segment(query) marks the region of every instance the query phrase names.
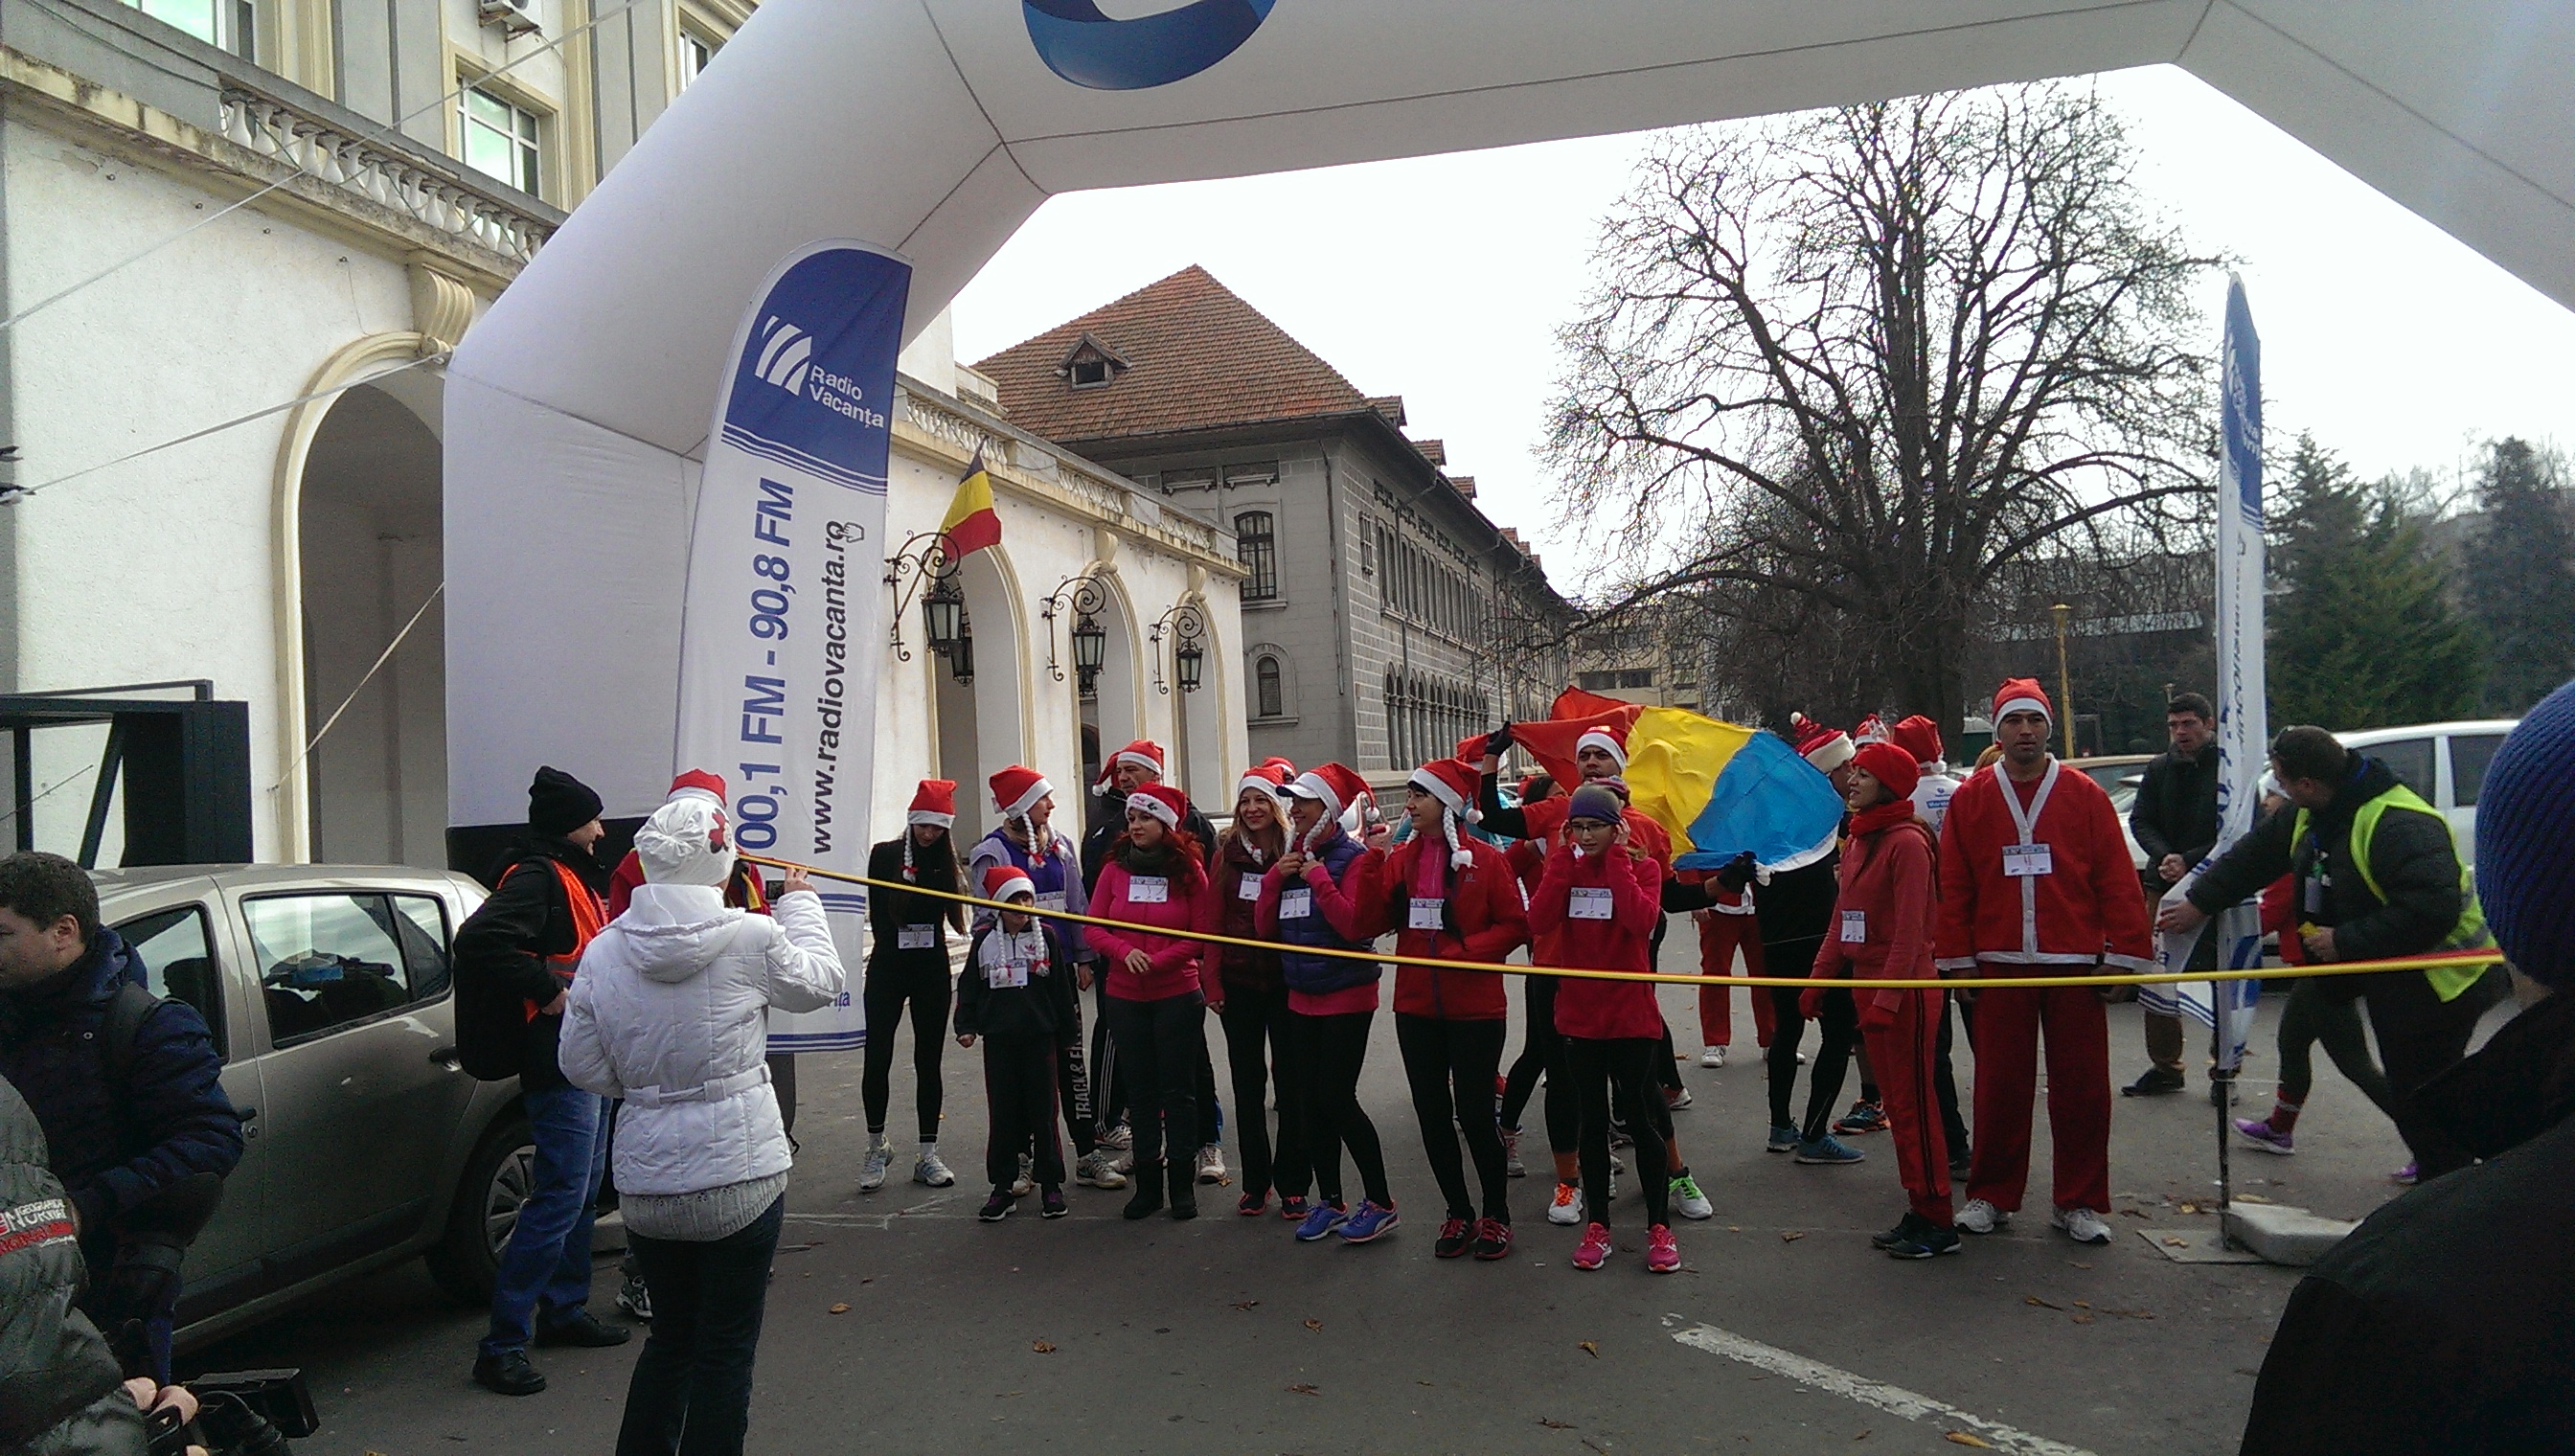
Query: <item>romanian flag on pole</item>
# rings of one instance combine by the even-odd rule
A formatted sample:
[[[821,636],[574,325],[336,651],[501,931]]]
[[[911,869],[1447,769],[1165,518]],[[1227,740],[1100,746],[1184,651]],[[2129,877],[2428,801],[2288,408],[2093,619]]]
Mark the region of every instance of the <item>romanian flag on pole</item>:
[[[971,553],[1000,544],[1001,528],[991,483],[980,446],[959,486],[940,530],[949,538],[951,561],[960,560]]]
[[[1785,870],[1818,860],[1835,847],[1844,807],[1828,778],[1776,733],[1711,720],[1679,709],[1642,709],[1628,732],[1626,776],[1634,805],[1672,832],[1675,868],[1713,869],[1746,850],[1766,869]]]

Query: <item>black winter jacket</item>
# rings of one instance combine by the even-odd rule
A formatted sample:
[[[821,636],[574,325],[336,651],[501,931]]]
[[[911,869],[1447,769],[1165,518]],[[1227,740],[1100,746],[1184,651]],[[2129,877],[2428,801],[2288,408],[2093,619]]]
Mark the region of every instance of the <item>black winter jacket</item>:
[[[502,870],[492,894],[458,929],[452,949],[459,1019],[497,1005],[547,1004],[566,987],[546,967],[544,957],[571,953],[576,933],[570,906],[549,861],[565,863],[596,890],[600,875],[594,856],[558,836],[533,838]],[[570,1085],[556,1063],[561,1016],[540,1014],[524,1019],[517,1074],[525,1091],[548,1090]]]
[[[957,1034],[1060,1042],[1075,1023],[1078,1002],[1075,975],[1061,939],[1052,927],[1037,925],[1045,946],[1043,958],[1031,965],[1026,987],[992,986],[988,980],[984,959],[988,944],[1003,933],[996,922],[976,930],[959,983],[954,1025]]]
[[[0,1450],[36,1456],[141,1456],[147,1445],[142,1413],[122,1388],[118,1362],[94,1324],[70,1307],[84,1285],[85,1265],[75,1242],[62,1183],[48,1170],[47,1144],[36,1115],[11,1085],[0,1081]]]
[[[2392,810],[2381,816],[2371,844],[2371,871],[2386,899],[2373,895],[2351,858],[2350,831],[2359,806],[2398,784],[2385,763],[2355,754],[2357,766],[2325,809],[2308,814],[2309,831],[2303,840],[2292,842],[2298,813],[2288,805],[2261,821],[2194,882],[2187,899],[2207,915],[2256,894],[2284,874],[2295,872],[2299,920],[2333,928],[2337,959],[2354,960],[2402,957],[2433,949],[2451,932],[2464,908],[2460,866],[2449,827],[2437,814]]]
[[[936,968],[943,976],[949,967],[944,936],[934,948],[902,950],[899,931],[906,925],[945,924],[963,932],[967,926],[967,906],[962,902],[871,885],[868,896],[870,937],[868,965],[917,965]],[[931,889],[958,891],[959,864],[953,846],[943,843],[925,851],[915,846],[915,883]],[[903,881],[903,847],[910,830],[903,837],[872,845],[868,869],[870,879],[894,882]]]
[[[2147,764],[2129,815],[2129,826],[2148,859],[2144,878],[2160,892],[2164,882],[2155,868],[2166,854],[2177,854],[2187,866],[2196,864],[2214,846],[2218,833],[2217,797],[2219,753],[2213,742],[2191,757],[2168,751]]]
[[[120,1101],[101,1039],[108,1007],[125,981],[146,984],[144,969],[114,929],[100,928],[81,960],[46,984],[0,994],[0,1074],[18,1088],[41,1124],[57,1173],[81,1215],[85,1246],[95,1259],[111,1253],[118,1218],[181,1179],[202,1173],[227,1175],[245,1151],[240,1116],[219,1084],[223,1065],[200,1012],[184,1001],[166,1000],[141,1022]]]

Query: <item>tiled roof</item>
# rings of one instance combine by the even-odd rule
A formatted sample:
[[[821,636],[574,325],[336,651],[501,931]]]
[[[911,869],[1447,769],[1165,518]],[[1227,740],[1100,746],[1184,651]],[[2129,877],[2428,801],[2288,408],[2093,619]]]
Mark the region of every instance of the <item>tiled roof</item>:
[[[1170,434],[1298,417],[1358,412],[1371,405],[1344,377],[1198,266],[1194,265],[1125,297],[979,362],[973,367],[997,381],[1003,405],[1012,423],[1043,438],[1065,442]],[[1109,384],[1077,388],[1058,372],[1086,334],[1127,362]]]

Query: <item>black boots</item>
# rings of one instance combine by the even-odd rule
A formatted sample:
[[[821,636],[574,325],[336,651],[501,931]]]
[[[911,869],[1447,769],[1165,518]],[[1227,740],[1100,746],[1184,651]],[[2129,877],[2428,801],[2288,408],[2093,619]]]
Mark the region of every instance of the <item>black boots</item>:
[[[1163,1168],[1160,1164],[1150,1165],[1140,1162],[1129,1171],[1134,1191],[1124,1210],[1124,1217],[1129,1220],[1140,1220],[1165,1207]]]
[[[1195,1167],[1189,1159],[1173,1158],[1169,1164],[1170,1216],[1176,1220],[1194,1219],[1197,1215]]]

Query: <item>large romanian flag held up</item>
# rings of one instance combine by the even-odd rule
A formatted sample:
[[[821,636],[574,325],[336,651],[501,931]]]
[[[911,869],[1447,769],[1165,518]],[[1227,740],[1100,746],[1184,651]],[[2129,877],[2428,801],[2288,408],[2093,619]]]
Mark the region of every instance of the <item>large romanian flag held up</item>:
[[[959,487],[940,529],[949,538],[949,555],[952,562],[1001,542],[1001,528],[990,478],[979,446]]]

